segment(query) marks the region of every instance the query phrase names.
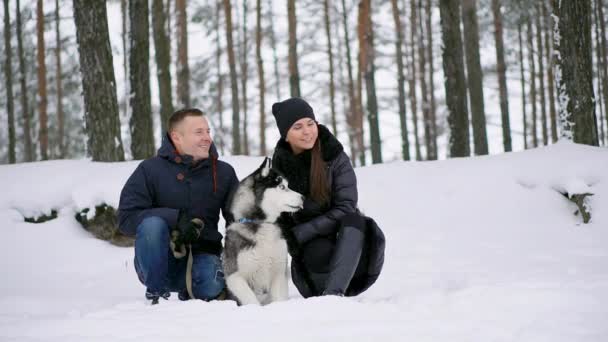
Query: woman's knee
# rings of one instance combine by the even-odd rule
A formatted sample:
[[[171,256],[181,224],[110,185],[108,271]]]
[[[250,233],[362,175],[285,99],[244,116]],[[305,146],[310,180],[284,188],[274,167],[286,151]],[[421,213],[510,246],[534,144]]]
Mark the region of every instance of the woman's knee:
[[[340,223],[341,228],[348,227],[352,227],[357,229],[363,232],[365,232],[366,228],[366,224],[365,217],[360,214],[361,213],[356,212],[354,213],[350,213],[341,218]]]

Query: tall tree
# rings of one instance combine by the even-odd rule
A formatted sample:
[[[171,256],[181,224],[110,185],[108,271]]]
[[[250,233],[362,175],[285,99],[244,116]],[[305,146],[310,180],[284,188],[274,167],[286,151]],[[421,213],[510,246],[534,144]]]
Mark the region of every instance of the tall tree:
[[[545,95],[544,76],[544,48],[542,40],[542,33],[544,29],[541,22],[542,12],[541,5],[543,4],[538,2],[536,4],[536,28],[537,48],[538,68],[540,104],[541,108],[541,130],[543,142],[543,146],[548,144],[548,129],[546,107]]]
[[[430,99],[430,110],[432,133],[431,141],[432,143],[432,151],[428,155],[428,160],[435,160],[438,158],[436,112],[436,107],[434,79],[434,58],[433,45],[432,6],[432,0],[427,0],[425,4],[427,39],[427,58],[429,62],[429,79]]]
[[[559,19],[554,46],[558,52],[557,67],[559,110],[562,129],[561,133],[564,138],[571,139],[575,142],[585,144],[598,146],[597,123],[595,113],[595,102],[592,82],[591,21],[590,17],[591,7],[589,0],[569,1],[562,1],[554,0],[554,11]]]
[[[549,117],[551,133],[551,139],[554,144],[558,138],[557,131],[557,126],[555,102],[555,89],[553,69],[554,61],[552,45],[553,39],[553,22],[552,18],[548,13],[547,6],[551,6],[548,1],[543,1],[542,14],[545,24],[545,53],[547,61],[547,73],[549,104]]]
[[[166,14],[162,0],[152,0],[152,18],[153,34],[158,85],[159,90],[161,129],[161,136],[167,129],[167,124],[170,117],[174,110],[172,100],[172,92],[170,66],[171,61],[170,52],[170,45],[166,30]]]
[[[130,93],[129,86],[128,59],[128,17],[127,0],[121,0],[121,8],[122,26],[121,35],[123,58],[123,86],[124,90],[123,97],[123,116],[128,118],[129,106],[129,95]]]
[[[47,92],[46,69],[45,57],[44,24],[45,20],[42,0],[37,0],[37,19],[36,23],[37,33],[37,61],[38,91],[39,131],[39,143],[42,160],[48,160],[48,128],[47,99]]]
[[[396,39],[395,43],[398,81],[398,99],[401,139],[402,160],[410,160],[408,131],[407,128],[406,105],[405,78],[404,72],[403,53],[402,49],[403,43],[403,29],[399,10],[397,0],[391,0],[392,10],[396,34]]]
[[[130,103],[131,110],[130,129],[132,139],[131,146],[132,155],[134,159],[144,159],[153,156],[154,152],[153,124],[151,114],[150,82],[149,67],[149,41],[148,0],[129,0],[130,43],[129,56],[129,72],[131,90]]]
[[[265,104],[265,83],[264,68],[262,54],[262,23],[261,19],[262,9],[262,0],[257,0],[256,13],[256,55],[259,85],[259,98],[260,106],[259,104],[260,114],[260,155],[262,156],[266,155],[266,137],[265,133],[266,129]]]
[[[358,124],[362,121],[362,113],[358,94],[361,91],[355,92],[354,78],[352,71],[353,68],[352,63],[348,22],[348,15],[345,0],[342,0],[342,20],[346,50],[348,81],[349,107],[347,110],[347,120],[349,128],[348,133],[351,143],[354,147],[351,157],[353,161],[359,160],[360,165],[365,165],[365,155],[362,125]]]
[[[417,69],[415,48],[417,39],[417,13],[415,9],[415,1],[411,1],[410,5],[410,33],[409,50],[410,62],[409,87],[410,101],[413,123],[414,132],[415,152],[416,160],[422,160],[421,149],[419,137],[418,122],[417,93],[416,89],[417,79]]]
[[[214,137],[218,143],[221,153],[224,154],[224,148],[225,144],[224,139],[224,134],[225,130],[223,116],[223,101],[224,81],[224,77],[221,66],[222,48],[220,36],[220,23],[222,0],[216,0],[215,22],[216,46],[217,85],[216,87],[217,91],[216,95],[217,111],[217,115],[219,119],[219,134]]]
[[[601,81],[602,83],[602,61],[601,42],[598,13],[597,8],[598,1],[595,1],[595,5],[593,10],[594,14],[594,18],[595,26],[594,24],[596,46],[595,50],[596,54],[596,61],[595,61],[597,80],[597,87],[596,85],[598,95],[597,98],[597,103],[599,111],[598,119],[599,123],[600,132],[599,141],[600,145],[604,143],[605,134],[604,129],[604,121],[602,118],[603,108],[602,97],[603,91]]]
[[[27,75],[25,65],[25,58],[23,48],[23,39],[21,19],[20,1],[16,0],[16,19],[17,41],[19,64],[20,83],[21,113],[24,119],[23,122],[24,147],[25,157],[25,161],[29,162],[34,160],[34,151],[31,133],[31,119],[28,101],[28,90],[26,84]]]
[[[425,143],[427,158],[428,159],[433,156],[432,134],[429,94],[429,90],[427,87],[426,79],[427,75],[426,72],[426,60],[425,37],[424,26],[423,21],[422,0],[417,1],[419,38],[418,40],[419,68],[419,75],[421,92],[422,106],[423,120],[425,135]]]
[[[248,123],[248,98],[247,93],[248,71],[248,28],[247,21],[248,7],[247,0],[243,0],[243,15],[242,34],[241,69],[240,67],[241,75],[241,88],[242,94],[243,116],[242,125],[243,123],[242,151],[244,155],[249,155]]]
[[[441,21],[443,48],[443,66],[445,77],[446,102],[448,111],[448,122],[450,130],[449,147],[450,157],[464,157],[470,155],[469,136],[469,123],[466,99],[466,91],[463,58],[463,51],[460,26],[460,4],[458,1],[446,0],[440,0],[439,4]]]
[[[477,16],[477,7],[476,0],[462,0],[462,15],[464,36],[467,37],[464,41],[467,76],[471,109],[471,115],[473,134],[474,151],[475,155],[484,155],[488,154],[488,148],[483,87],[483,75],[480,62],[479,43],[479,32]],[[502,48],[502,40],[499,45],[498,40],[496,46]],[[498,30],[497,25],[495,19],[495,29]],[[498,1],[493,0],[493,5]],[[498,16],[500,19],[500,12]]]
[[[11,34],[10,30],[11,28],[9,6],[8,0],[4,0],[4,29],[5,51],[5,60],[4,67],[5,77],[6,93],[7,117],[8,123],[7,125],[9,133],[9,142],[8,157],[10,165],[16,163],[16,145],[15,130],[14,109],[14,105],[12,83],[12,49],[10,41],[11,39]]]
[[[88,137],[87,145],[88,151],[94,161],[124,161],[124,154],[120,131],[120,127],[116,94],[115,81],[107,20],[106,1],[102,0],[73,0],[73,7],[84,97],[86,130]]]
[[[62,75],[62,66],[61,53],[62,49],[60,29],[60,13],[59,0],[55,0],[55,25],[56,45],[55,49],[56,63],[56,91],[58,131],[58,138],[59,158],[65,158],[67,151],[66,152],[65,135],[65,121],[63,107],[63,98]]]
[[[497,69],[499,81],[499,88],[503,142],[503,147],[505,152],[509,152],[512,151],[512,144],[510,122],[509,112],[508,93],[506,78],[506,67],[503,36],[503,28],[501,8],[501,0],[492,0],[492,9],[494,20],[494,31],[497,61]]]
[[[536,69],[534,57],[535,52],[533,36],[533,27],[531,18],[528,14],[527,19],[527,29],[528,49],[528,53],[530,69],[530,102],[532,106],[531,126],[532,144],[534,148],[538,147],[537,116],[536,81]]]
[[[268,0],[268,9],[269,31],[271,47],[273,52],[273,60],[275,83],[276,101],[282,101],[281,92],[281,88],[278,63],[277,45],[274,27],[274,15],[273,10],[274,6],[273,4],[273,0]]]
[[[230,72],[232,103],[232,134],[233,144],[232,153],[236,155],[241,153],[240,124],[238,88],[238,83],[237,79],[233,39],[232,33],[233,29],[232,22],[232,8],[230,0],[223,0],[224,8],[224,12],[226,20],[227,53]]]
[[[298,62],[297,45],[297,28],[296,30],[297,22],[295,0],[287,0],[288,12],[289,45],[288,52],[289,71],[290,89],[290,93],[292,97],[300,97],[300,91]]]
[[[368,120],[370,131],[370,143],[372,158],[372,163],[382,163],[381,143],[379,127],[378,110],[375,81],[375,64],[374,60],[375,56],[373,37],[373,26],[371,14],[371,0],[361,0],[359,3],[359,24],[358,29],[360,49],[360,61],[362,76],[365,80],[367,100]]]
[[[524,66],[522,30],[522,19],[520,18],[517,23],[518,33],[519,52],[520,72],[520,76],[522,99],[522,104],[523,126],[523,137],[524,149],[528,149],[528,137],[527,130],[528,126],[527,122],[526,105],[526,98],[525,77]]]
[[[601,69],[602,89],[604,108],[604,113],[605,119],[608,125],[608,48],[606,28],[606,18],[604,15],[604,7],[603,0],[595,0],[595,7],[597,18],[596,22],[599,27],[600,31],[600,43]],[[601,112],[600,115],[601,118]]]
[[[177,48],[178,52],[177,61],[177,96],[181,107],[190,107],[190,91],[189,87],[190,73],[188,61],[188,30],[187,25],[188,21],[187,12],[187,0],[175,0],[175,10],[177,14],[177,27],[176,31],[177,39]]]
[[[331,120],[332,130],[335,136],[337,133],[337,126],[335,104],[335,84],[333,52],[332,45],[331,34],[330,15],[329,0],[324,0],[323,4],[324,6],[324,20],[327,42],[327,51],[329,62],[329,73],[330,77],[329,88],[330,100]]]

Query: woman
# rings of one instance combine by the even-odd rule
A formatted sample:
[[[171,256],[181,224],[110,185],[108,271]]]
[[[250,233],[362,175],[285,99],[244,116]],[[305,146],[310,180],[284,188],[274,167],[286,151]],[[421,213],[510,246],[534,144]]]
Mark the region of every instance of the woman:
[[[305,297],[323,295],[354,296],[364,291],[375,282],[382,268],[384,257],[384,236],[373,220],[365,217],[357,210],[357,184],[354,170],[341,144],[326,127],[317,123],[311,106],[301,98],[291,98],[273,105],[272,111],[281,135],[274,152],[273,166],[285,175],[292,190],[299,192],[306,197],[303,210],[292,216],[283,216],[283,224],[287,229],[287,239],[292,261],[292,278],[300,293]]]

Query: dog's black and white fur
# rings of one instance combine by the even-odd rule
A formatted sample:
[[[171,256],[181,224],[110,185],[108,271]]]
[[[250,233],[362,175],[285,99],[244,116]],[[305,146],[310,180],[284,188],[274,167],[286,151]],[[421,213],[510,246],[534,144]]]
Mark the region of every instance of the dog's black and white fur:
[[[255,304],[267,304],[272,302],[286,300],[288,296],[288,284],[287,245],[277,220],[282,212],[295,212],[302,208],[304,197],[300,194],[289,189],[287,181],[280,173],[271,168],[271,158],[266,158],[260,167],[253,173],[241,181],[231,201],[230,209],[235,221],[227,227],[223,261],[226,282],[229,293],[240,305]]]

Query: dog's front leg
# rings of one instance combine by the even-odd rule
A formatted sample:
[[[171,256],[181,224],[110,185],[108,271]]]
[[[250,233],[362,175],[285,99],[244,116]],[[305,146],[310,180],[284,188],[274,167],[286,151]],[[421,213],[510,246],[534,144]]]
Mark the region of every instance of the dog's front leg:
[[[226,284],[230,292],[238,301],[239,305],[260,304],[255,294],[250,287],[245,279],[241,276],[237,273],[234,273],[226,278]]]
[[[270,291],[271,302],[283,301],[288,299],[288,282],[287,275],[288,277],[287,266],[285,269],[276,273],[272,280]]]

